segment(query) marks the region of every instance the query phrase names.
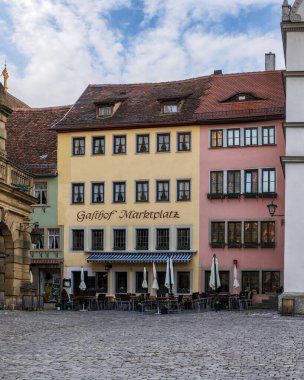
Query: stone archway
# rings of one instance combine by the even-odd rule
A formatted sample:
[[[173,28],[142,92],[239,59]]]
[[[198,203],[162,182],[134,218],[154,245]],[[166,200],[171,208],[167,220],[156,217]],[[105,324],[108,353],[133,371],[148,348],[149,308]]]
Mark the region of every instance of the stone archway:
[[[9,229],[5,224],[1,222],[0,225],[0,307],[6,303],[5,300],[7,300],[7,296],[13,296],[12,286],[13,287],[12,281],[13,279],[12,272],[10,263],[14,263],[14,244],[11,231]]]

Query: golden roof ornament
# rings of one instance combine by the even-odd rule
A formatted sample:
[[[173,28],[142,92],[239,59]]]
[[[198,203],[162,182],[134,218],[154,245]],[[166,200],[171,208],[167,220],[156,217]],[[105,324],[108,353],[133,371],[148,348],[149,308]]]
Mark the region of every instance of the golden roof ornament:
[[[3,69],[2,74],[4,78],[4,92],[7,92],[8,88],[8,83],[7,85],[9,76],[6,66],[6,65],[5,63],[5,68]]]

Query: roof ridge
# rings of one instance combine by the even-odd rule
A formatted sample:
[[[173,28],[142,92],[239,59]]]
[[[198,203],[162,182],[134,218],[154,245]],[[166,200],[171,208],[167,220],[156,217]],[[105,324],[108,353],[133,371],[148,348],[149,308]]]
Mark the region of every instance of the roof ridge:
[[[73,106],[71,105],[63,105],[65,106],[61,106],[45,107],[27,108],[14,108],[14,112],[19,111],[29,112],[36,111],[44,111],[49,110],[53,111],[70,108]]]
[[[234,73],[229,73],[218,75],[212,74],[211,77],[216,78],[220,78],[224,76],[226,77],[228,76],[232,76],[249,75],[256,75],[271,74],[275,73],[279,74],[284,72],[286,70],[280,69],[282,70],[277,70],[267,71],[263,70],[263,71],[242,72]]]

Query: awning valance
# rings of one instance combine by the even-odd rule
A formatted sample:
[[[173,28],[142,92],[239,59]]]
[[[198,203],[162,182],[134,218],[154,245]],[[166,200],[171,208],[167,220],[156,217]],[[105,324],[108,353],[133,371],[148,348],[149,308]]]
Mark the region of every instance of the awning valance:
[[[147,251],[141,252],[121,252],[112,251],[108,252],[89,252],[90,256],[86,259],[88,263],[103,263],[107,262],[114,263],[165,263],[170,256],[174,263],[189,263],[193,254],[196,252],[192,251],[169,251],[151,252]]]

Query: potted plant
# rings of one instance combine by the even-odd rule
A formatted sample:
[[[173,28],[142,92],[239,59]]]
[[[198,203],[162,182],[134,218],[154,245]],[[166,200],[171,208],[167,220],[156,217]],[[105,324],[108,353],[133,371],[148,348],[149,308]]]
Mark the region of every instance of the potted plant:
[[[163,303],[161,303],[160,306],[160,310],[161,314],[168,314],[168,310],[167,306]]]

